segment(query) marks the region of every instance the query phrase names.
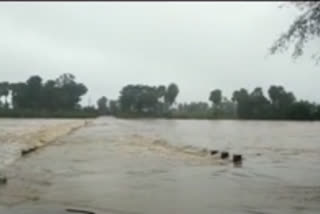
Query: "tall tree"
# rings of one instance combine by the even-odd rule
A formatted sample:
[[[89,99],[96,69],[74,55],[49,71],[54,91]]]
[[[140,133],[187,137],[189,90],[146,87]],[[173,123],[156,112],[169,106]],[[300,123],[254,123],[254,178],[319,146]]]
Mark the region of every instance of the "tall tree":
[[[53,80],[48,80],[44,85],[42,91],[42,107],[45,109],[52,111],[58,110],[59,108],[59,104],[58,93],[59,89],[58,89],[55,81]]]
[[[147,113],[156,112],[159,102],[159,90],[157,87],[153,87],[145,85],[127,85],[121,90],[119,99],[121,108],[123,112],[136,112],[143,113],[141,112]]]
[[[221,111],[221,115],[226,118],[234,118],[236,115],[236,106],[234,102],[230,101],[227,97],[223,97],[223,98],[220,104]]]
[[[210,101],[216,106],[217,106],[221,103],[222,97],[222,91],[220,89],[216,89],[212,91],[211,92],[209,98]]]
[[[10,85],[10,89],[12,93],[12,102],[13,108],[17,109],[21,109],[29,107],[28,106],[27,86],[26,83],[20,82],[16,83],[11,83]]]
[[[158,97],[160,98],[165,96],[166,92],[166,87],[163,85],[161,85],[157,87]]]
[[[56,79],[57,91],[57,103],[58,101],[60,107],[63,109],[73,110],[77,108],[78,104],[81,100],[81,96],[82,96],[88,91],[87,87],[83,84],[81,83],[77,83],[75,80],[75,76],[71,74],[67,73],[68,74],[63,74]]]
[[[6,98],[5,99],[4,107],[7,108],[9,107],[7,98],[9,94],[10,86],[11,85],[7,82],[1,82],[0,85],[0,98],[2,97]]]
[[[136,89],[136,88],[138,88],[133,85],[126,85],[125,88],[124,86],[120,92],[119,102],[121,107],[121,110],[124,112],[131,112],[135,111],[136,97],[137,94]]]
[[[26,83],[26,94],[27,108],[38,109],[41,107],[41,103],[42,94],[41,96],[42,90],[42,79],[40,76],[36,75],[34,75],[29,78]]]
[[[170,106],[175,102],[176,98],[179,93],[179,89],[177,85],[174,83],[170,83],[168,87],[165,94],[164,99],[165,97],[165,103],[166,103]]]
[[[317,111],[316,106],[306,101],[300,101],[293,103],[287,110],[288,118],[298,120],[310,120],[314,118],[315,120],[315,115],[314,115],[316,112]]]
[[[247,90],[243,88],[237,91],[234,91],[232,99],[235,103],[236,101],[237,109],[237,114],[239,118],[250,118],[250,117],[252,114],[252,107],[249,94]]]
[[[287,116],[288,110],[292,104],[296,101],[295,97],[292,92],[288,92],[281,86],[277,86],[271,85],[268,91],[270,99],[271,99],[272,106],[273,116],[277,118],[286,118]]]
[[[109,105],[109,110],[111,115],[116,115],[119,111],[119,104],[117,100],[110,100]]]
[[[97,104],[99,113],[104,115],[108,113],[108,109],[107,104],[108,99],[104,96],[102,96],[102,97],[98,99]]]
[[[59,87],[64,87],[62,86],[73,84],[75,81],[75,76],[73,74],[69,73],[65,73],[61,75],[56,79],[56,85]]]
[[[270,104],[269,100],[265,97],[263,91],[261,87],[258,87],[254,89],[250,95],[250,102],[252,106],[252,117],[254,118],[261,119],[268,118],[270,115]]]
[[[42,85],[42,78],[36,75],[29,78],[26,82],[14,83],[10,84],[9,88],[11,92],[12,96],[12,102],[13,108],[18,109],[48,110],[52,111],[61,110],[74,110],[79,108],[79,103],[81,96],[85,94],[87,90],[86,86],[81,83],[77,83],[74,76],[71,74],[64,74],[55,80],[49,80]]]
[[[165,101],[166,87],[163,85],[161,85],[157,87],[158,99],[159,103],[158,104],[157,111],[159,114],[163,114],[165,111],[166,110]]]

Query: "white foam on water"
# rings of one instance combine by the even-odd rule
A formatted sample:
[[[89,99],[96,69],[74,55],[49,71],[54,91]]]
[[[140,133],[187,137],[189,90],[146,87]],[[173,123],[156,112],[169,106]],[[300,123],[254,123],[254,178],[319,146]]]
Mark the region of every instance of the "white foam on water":
[[[32,119],[28,120],[24,119],[11,119],[13,120],[5,119],[0,119],[0,170],[4,169],[7,166],[13,162],[21,156],[21,150],[36,147],[41,147],[57,139],[58,138],[67,134],[78,128],[80,128],[88,123],[84,120],[52,120],[54,119],[46,120],[36,120]]]
[[[135,134],[128,137],[125,137],[119,140],[118,144],[121,149],[133,155],[157,155],[161,156],[166,159],[176,159],[189,162],[192,164],[202,165],[223,164],[230,162],[231,161],[225,160],[221,160],[219,154],[211,155],[209,150],[207,148],[203,148],[192,145],[180,145],[171,143],[166,140],[162,138],[150,137],[138,135]]]

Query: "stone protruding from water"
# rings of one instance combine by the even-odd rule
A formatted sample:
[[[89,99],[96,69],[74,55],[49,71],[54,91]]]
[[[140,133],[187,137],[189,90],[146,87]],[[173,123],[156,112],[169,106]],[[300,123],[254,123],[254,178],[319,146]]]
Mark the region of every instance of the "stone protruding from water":
[[[240,154],[234,154],[233,157],[233,163],[238,164],[242,163],[242,155]]]
[[[0,176],[0,185],[3,185],[7,183],[7,178],[4,176]]]
[[[228,159],[229,157],[229,152],[224,151],[222,152],[221,153],[221,159]]]
[[[220,151],[217,150],[210,150],[210,155],[215,155]]]
[[[36,147],[34,147],[27,149],[23,149],[21,152],[21,156],[24,156],[37,150],[39,148],[35,146]]]
[[[66,209],[67,212],[77,213],[90,214],[95,214],[95,212],[85,210],[75,209]]]

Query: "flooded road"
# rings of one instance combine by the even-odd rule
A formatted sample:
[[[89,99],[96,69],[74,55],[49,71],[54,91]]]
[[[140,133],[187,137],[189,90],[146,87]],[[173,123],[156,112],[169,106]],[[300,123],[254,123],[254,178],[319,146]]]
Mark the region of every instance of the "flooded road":
[[[0,174],[2,169],[13,162],[20,157],[21,150],[36,147],[41,147],[54,140],[61,136],[64,136],[69,133],[77,129],[86,125],[90,120],[64,119],[0,119]]]
[[[243,213],[262,214],[277,213],[281,214],[304,213],[320,213],[320,123],[316,122],[221,121],[189,120],[122,120],[110,118],[99,118],[88,125],[58,140],[28,156],[17,161],[4,171],[8,178],[8,184],[0,186],[0,213],[11,214],[65,214],[67,208],[89,210],[97,213],[136,214],[152,214],[175,213],[182,214]],[[243,167],[235,167],[227,160],[223,161],[206,153],[209,149],[223,150],[244,155]]]

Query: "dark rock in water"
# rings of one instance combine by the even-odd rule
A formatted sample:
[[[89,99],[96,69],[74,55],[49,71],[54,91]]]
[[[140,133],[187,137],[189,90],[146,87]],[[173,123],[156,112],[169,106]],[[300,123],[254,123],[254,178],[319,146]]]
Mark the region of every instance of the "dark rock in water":
[[[39,148],[37,147],[32,147],[34,148],[25,149],[21,151],[21,155],[24,156],[28,154],[37,150]]]
[[[221,152],[221,159],[225,159],[229,158],[229,152]]]
[[[218,150],[211,150],[210,153],[212,155],[214,155],[218,153]]]
[[[22,157],[23,156],[27,154],[28,154],[28,150],[22,150],[21,153]]]
[[[77,213],[90,214],[95,214],[95,212],[85,210],[75,209],[66,209],[67,212]]]
[[[1,176],[0,179],[0,184],[6,184],[7,182],[7,178],[3,176]]]
[[[234,154],[233,157],[233,163],[241,163],[242,161],[242,155],[240,154]]]

